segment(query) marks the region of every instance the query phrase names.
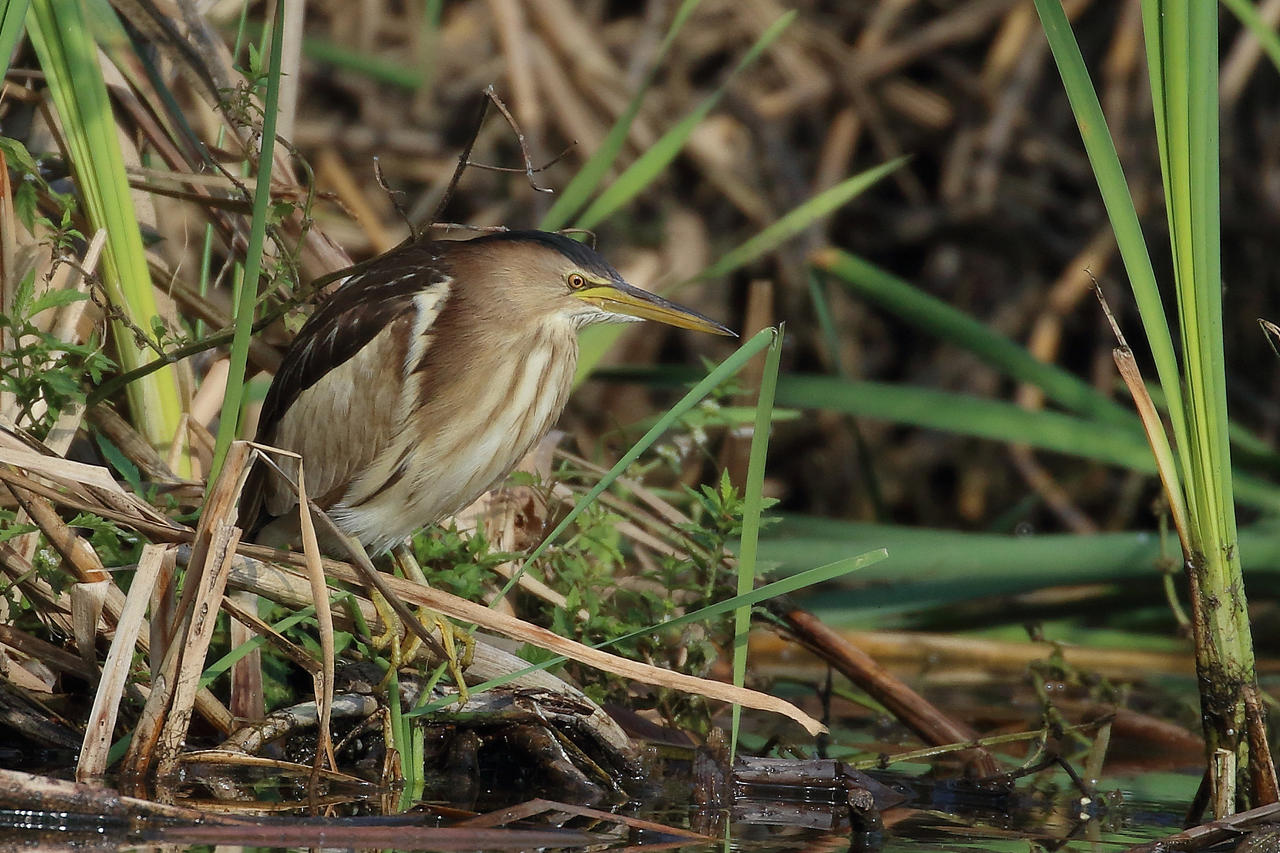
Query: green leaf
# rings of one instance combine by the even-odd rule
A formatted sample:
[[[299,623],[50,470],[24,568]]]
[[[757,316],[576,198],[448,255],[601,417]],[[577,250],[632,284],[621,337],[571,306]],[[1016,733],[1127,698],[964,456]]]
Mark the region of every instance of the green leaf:
[[[38,531],[40,529],[32,524],[16,524],[7,518],[4,525],[0,525],[0,543],[4,543],[20,536]]]
[[[1037,359],[1023,346],[994,330],[990,326],[856,256],[837,249],[825,249],[813,256],[814,266],[839,281],[851,291],[876,303],[905,321],[941,339],[961,346],[1005,375],[1040,388],[1049,398],[1075,412],[1132,429],[1141,429],[1138,420],[1132,412],[1099,392],[1090,384],[1052,364]]]
[[[598,187],[606,174],[615,164],[645,97],[673,42],[701,0],[684,0],[673,19],[640,86],[599,147],[573,177],[544,216],[538,226],[541,230],[554,231],[564,227]]]
[[[1032,446],[1120,465],[1147,473],[1155,473],[1155,462],[1141,430],[1082,419],[1057,412],[1028,410],[1007,402],[914,386],[847,380],[827,376],[787,374],[780,381],[777,399],[783,405],[831,410],[853,415],[876,417],[933,429]]]
[[[142,495],[144,491],[140,468],[122,452],[105,434],[95,431],[94,435],[95,441],[105,460],[125,481],[136,494]]]
[[[806,230],[850,201],[876,182],[904,164],[910,158],[900,157],[851,177],[807,200],[771,224],[739,246],[725,253],[721,258],[694,277],[692,282],[725,275],[771,252],[796,235]]]
[[[723,97],[733,79],[742,71],[754,63],[794,20],[797,13],[793,10],[780,17],[752,46],[733,69],[723,83],[697,107],[642,154],[617,180],[601,193],[576,222],[576,227],[590,229],[609,217],[652,183],[680,152],[695,129],[715,107]]]
[[[784,328],[780,326],[768,350],[757,397],[756,415],[750,446],[742,516],[742,525],[737,572],[737,595],[747,596],[755,588],[757,571],[756,561],[762,514],[765,507],[763,489],[773,407],[777,384]],[[747,640],[750,627],[751,606],[743,605],[734,611],[733,684],[741,688],[745,683],[747,660]],[[730,750],[731,761],[736,752],[742,708],[735,702],[732,709],[731,743]],[[727,499],[733,490],[726,469],[721,480],[721,497]]]
[[[27,317],[33,317],[46,310],[61,307],[89,299],[88,293],[67,289],[48,290],[33,301],[27,309]]]
[[[226,387],[208,483],[213,485],[232,441],[238,436],[245,388],[245,373],[263,256],[263,249],[271,204],[271,176],[274,153],[280,87],[284,3],[275,6],[276,16],[272,28],[269,52],[270,66],[267,76],[263,115],[261,148],[258,155],[253,211],[234,316],[234,329]],[[258,61],[251,44],[251,56]]]
[[[1167,399],[1179,451],[1184,454],[1188,438],[1185,429],[1184,407],[1177,360],[1160,292],[1132,198],[1097,96],[1060,0],[1034,0],[1078,125],[1088,158],[1095,176],[1139,310],[1148,345],[1151,349],[1160,383]]]
[[[26,175],[32,176],[36,180],[43,183],[39,167],[35,160],[22,142],[12,138],[0,136],[0,151],[4,156],[10,168],[14,169]],[[6,9],[4,23],[8,22]],[[18,4],[11,3],[9,8]]]
[[[6,0],[0,10],[0,62],[4,63],[4,74],[7,74],[10,60],[23,34],[25,17],[29,6],[29,0]]]

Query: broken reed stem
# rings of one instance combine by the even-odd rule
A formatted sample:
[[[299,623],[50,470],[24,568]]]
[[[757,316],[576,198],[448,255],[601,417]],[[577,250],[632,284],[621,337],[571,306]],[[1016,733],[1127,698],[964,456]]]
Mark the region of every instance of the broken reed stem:
[[[124,776],[131,777],[135,790],[143,790],[160,760],[169,770],[176,766],[176,750],[180,748],[190,721],[191,707],[198,696],[199,677],[240,533],[232,522],[247,472],[250,449],[246,442],[232,442],[217,480],[213,485],[194,538],[193,552],[175,622],[176,630],[158,670],[152,673],[152,688],[121,768]],[[186,706],[176,703],[180,695]]]
[[[172,564],[176,557],[175,547],[146,544],[144,548],[128,592],[103,669],[76,768],[76,780],[81,782],[99,778],[105,773],[120,702],[125,688],[136,643],[143,625],[147,605],[163,566]]]
[[[330,729],[335,673],[335,645],[333,620],[318,542],[310,510],[305,481],[305,465],[300,459],[298,470],[299,513],[301,537],[309,582],[314,600],[321,647],[321,666],[318,672],[313,672],[313,682],[319,716],[316,752],[311,780],[312,787],[318,784],[325,759],[332,770],[337,769]]]
[[[1185,560],[1192,553],[1189,536],[1189,524],[1186,505],[1179,484],[1176,465],[1160,415],[1148,391],[1132,352],[1126,344],[1113,348],[1113,359],[1122,378],[1132,397],[1149,444],[1155,456],[1158,472]]]

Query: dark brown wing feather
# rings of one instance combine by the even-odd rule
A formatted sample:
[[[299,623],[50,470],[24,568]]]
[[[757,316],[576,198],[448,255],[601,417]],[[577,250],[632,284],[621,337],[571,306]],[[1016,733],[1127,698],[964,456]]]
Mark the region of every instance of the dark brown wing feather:
[[[323,302],[308,319],[289,348],[264,400],[257,432],[257,441],[271,445],[276,426],[294,400],[328,373],[352,358],[388,325],[414,307],[414,296],[448,277],[441,260],[449,245],[420,240],[396,249],[371,261]],[[250,539],[271,518],[263,512],[264,466],[255,466],[247,483],[241,505],[240,525]]]
[[[287,352],[265,399],[259,422],[258,438],[266,441],[280,418],[295,399],[328,372],[352,358],[394,319],[412,308],[414,296],[444,278],[434,243],[424,242],[410,245],[382,256],[354,279],[347,282],[320,306],[305,323]]]

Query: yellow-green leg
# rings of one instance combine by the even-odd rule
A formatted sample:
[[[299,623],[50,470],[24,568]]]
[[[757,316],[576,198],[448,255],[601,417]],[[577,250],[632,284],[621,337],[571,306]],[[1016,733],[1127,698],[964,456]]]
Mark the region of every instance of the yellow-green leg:
[[[422,625],[439,629],[451,678],[458,690],[459,704],[464,704],[470,696],[463,674],[473,661],[475,642],[470,633],[457,627],[444,616],[423,607],[418,610]],[[405,577],[425,586],[429,585],[421,568],[408,545],[403,544],[392,550],[392,559]],[[420,641],[416,634],[410,634],[400,652],[401,659],[410,659],[416,651]],[[399,639],[400,622],[396,620],[396,638]],[[458,655],[458,644],[462,645],[462,657]]]

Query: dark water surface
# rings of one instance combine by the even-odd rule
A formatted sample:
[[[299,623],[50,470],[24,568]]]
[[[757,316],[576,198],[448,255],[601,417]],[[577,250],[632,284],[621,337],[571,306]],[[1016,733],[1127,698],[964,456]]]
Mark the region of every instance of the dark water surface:
[[[266,850],[307,848],[346,849],[532,850],[541,849],[732,851],[878,851],[886,853],[913,851],[1116,851],[1169,836],[1181,827],[1182,813],[1199,780],[1193,774],[1151,773],[1135,779],[1103,779],[1097,799],[1085,802],[1062,773],[1025,780],[1011,793],[996,794],[949,782],[933,782],[923,778],[885,777],[885,782],[904,788],[911,800],[883,812],[881,827],[850,826],[848,810],[832,804],[753,800],[738,803],[731,811],[682,808],[622,810],[634,817],[704,834],[710,841],[579,817],[544,815],[504,828],[461,828],[443,833],[439,830],[464,818],[447,808],[421,804],[395,817],[350,817],[327,821],[303,817],[274,817],[240,827],[151,823],[61,813],[0,811],[0,849],[129,850],[164,844],[172,849],[209,850],[242,845]]]

